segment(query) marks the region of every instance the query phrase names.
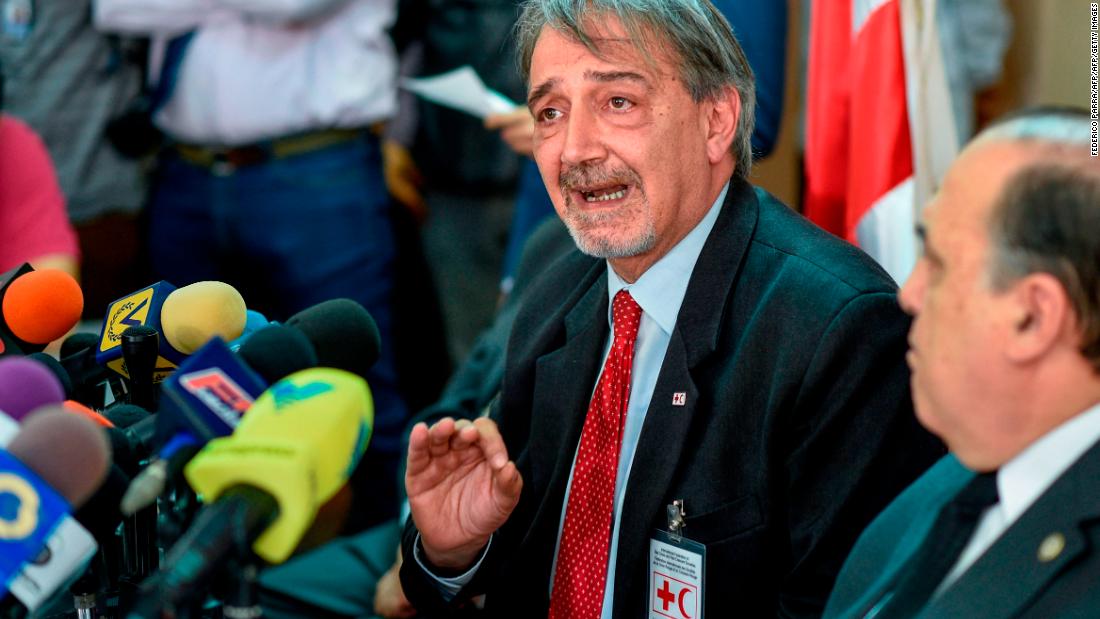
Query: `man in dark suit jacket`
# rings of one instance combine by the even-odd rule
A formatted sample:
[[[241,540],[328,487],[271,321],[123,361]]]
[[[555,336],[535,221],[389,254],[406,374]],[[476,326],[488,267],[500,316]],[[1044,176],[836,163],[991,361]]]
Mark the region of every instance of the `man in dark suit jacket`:
[[[1089,119],[1061,111],[1037,111],[998,124],[977,137],[948,172],[938,195],[923,213],[924,255],[899,295],[904,309],[916,316],[909,337],[915,411],[923,425],[943,438],[952,452],[900,496],[863,534],[844,566],[825,617],[930,618],[1100,617],[1100,527],[1100,309],[1100,168],[1089,154]]]
[[[519,23],[521,53],[531,86],[528,102],[536,121],[535,157],[557,210],[583,253],[570,254],[532,286],[513,327],[500,402],[491,419],[419,425],[411,433],[406,482],[413,520],[406,532],[401,581],[415,607],[433,612],[480,602],[491,616],[596,618],[654,616],[819,616],[842,559],[863,525],[943,451],[911,418],[903,356],[906,321],[897,307],[891,279],[861,252],[818,229],[746,181],[751,163],[752,78],[728,26],[710,3],[687,0],[590,1],[579,16],[572,1],[545,0],[527,5]],[[693,585],[658,581],[649,558],[675,500],[683,536],[706,547],[702,573]],[[629,323],[631,297],[641,309],[639,323]]]

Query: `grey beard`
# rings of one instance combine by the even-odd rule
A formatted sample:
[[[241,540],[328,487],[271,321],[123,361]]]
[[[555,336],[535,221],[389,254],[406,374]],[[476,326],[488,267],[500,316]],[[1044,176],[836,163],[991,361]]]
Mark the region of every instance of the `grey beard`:
[[[627,239],[625,243],[616,244],[605,238],[591,238],[585,231],[577,229],[568,219],[566,225],[572,238],[580,251],[585,254],[596,258],[607,259],[630,257],[644,253],[653,248],[656,243],[656,233],[651,222],[639,237]]]

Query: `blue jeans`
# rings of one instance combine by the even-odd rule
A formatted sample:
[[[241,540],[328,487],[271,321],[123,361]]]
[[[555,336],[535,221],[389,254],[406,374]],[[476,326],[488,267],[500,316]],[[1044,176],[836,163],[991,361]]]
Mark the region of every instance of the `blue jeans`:
[[[390,201],[382,175],[380,146],[375,136],[365,136],[307,153],[219,172],[187,162],[170,149],[162,159],[150,208],[150,254],[155,275],[179,287],[201,280],[221,280],[238,288],[249,307],[281,321],[300,310],[330,298],[346,297],[360,302],[376,320],[382,337],[382,355],[367,377],[375,402],[375,422],[370,461],[397,461],[407,410],[396,388],[397,380],[392,337],[392,297],[396,249]],[[364,507],[383,509],[367,523],[396,515],[396,502],[383,499],[394,494],[392,474],[362,472],[359,476],[385,485]]]

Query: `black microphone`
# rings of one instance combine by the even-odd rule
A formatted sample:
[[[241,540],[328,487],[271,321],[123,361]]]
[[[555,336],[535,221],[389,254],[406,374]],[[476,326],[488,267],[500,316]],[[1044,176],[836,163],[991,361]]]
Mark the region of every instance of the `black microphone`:
[[[380,336],[377,325],[367,310],[361,304],[349,299],[341,298],[323,302],[301,311],[288,319],[287,324],[296,327],[304,333],[315,349],[320,366],[341,369],[363,377],[378,358],[381,350]]]
[[[57,359],[48,354],[41,352],[37,352],[27,355],[27,357],[39,362],[50,370],[58,380],[62,387],[66,399],[71,399],[74,391],[74,387],[69,374]]]
[[[295,372],[317,366],[319,362],[315,349],[305,334],[300,329],[284,325],[271,325],[258,330],[250,335],[240,347],[237,353],[251,369],[255,371],[266,383],[270,385]]]
[[[154,379],[159,348],[159,335],[156,329],[146,325],[129,326],[122,334],[121,348],[129,379],[130,395],[129,402],[150,411],[156,410],[156,395]]]
[[[193,596],[202,584],[206,582],[223,561],[235,553],[239,556],[247,556],[251,543],[273,523],[280,513],[277,499],[267,492],[248,485],[238,485],[224,492],[215,503],[201,510],[192,525],[166,555],[163,570],[143,581],[136,602],[128,615],[129,619],[160,619],[164,608],[174,609]]]
[[[59,353],[59,357],[63,358],[71,356],[89,349],[93,349],[98,345],[99,337],[96,333],[84,332],[75,333],[68,337],[62,342]]]
[[[118,391],[113,388],[119,383],[120,377],[96,361],[96,353],[100,339],[98,335],[93,333],[77,333],[64,340],[60,350],[60,363],[70,377],[73,388],[70,398],[94,409],[103,409],[107,388],[112,389],[112,395]]]
[[[114,461],[128,476],[136,475],[140,469],[141,463],[151,456],[156,444],[156,417],[139,406],[121,403],[114,405],[103,411],[103,416],[113,423],[115,427],[107,429]]]

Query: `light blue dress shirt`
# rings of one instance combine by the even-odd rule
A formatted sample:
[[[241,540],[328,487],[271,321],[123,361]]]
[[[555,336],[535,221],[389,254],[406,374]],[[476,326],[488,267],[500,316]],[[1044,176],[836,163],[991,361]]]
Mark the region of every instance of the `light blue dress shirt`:
[[[631,387],[615,485],[614,509],[607,576],[601,618],[610,619],[612,615],[619,527],[624,496],[637,444],[677,318],[685,296],[689,280],[702,249],[713,228],[729,188],[728,182],[705,216],[682,240],[631,284],[624,281],[608,264],[607,271],[609,300],[607,319],[613,330],[611,307],[614,297],[620,290],[627,289],[643,311],[637,337],[631,375]],[[479,560],[468,572],[453,578],[435,577],[444,593],[453,597],[471,579],[481,565]],[[554,555],[556,561],[573,475],[572,469],[562,509]],[[613,340],[613,331],[605,344],[601,368],[606,360]],[[423,568],[418,539],[414,556]],[[549,587],[554,586],[552,569]]]

